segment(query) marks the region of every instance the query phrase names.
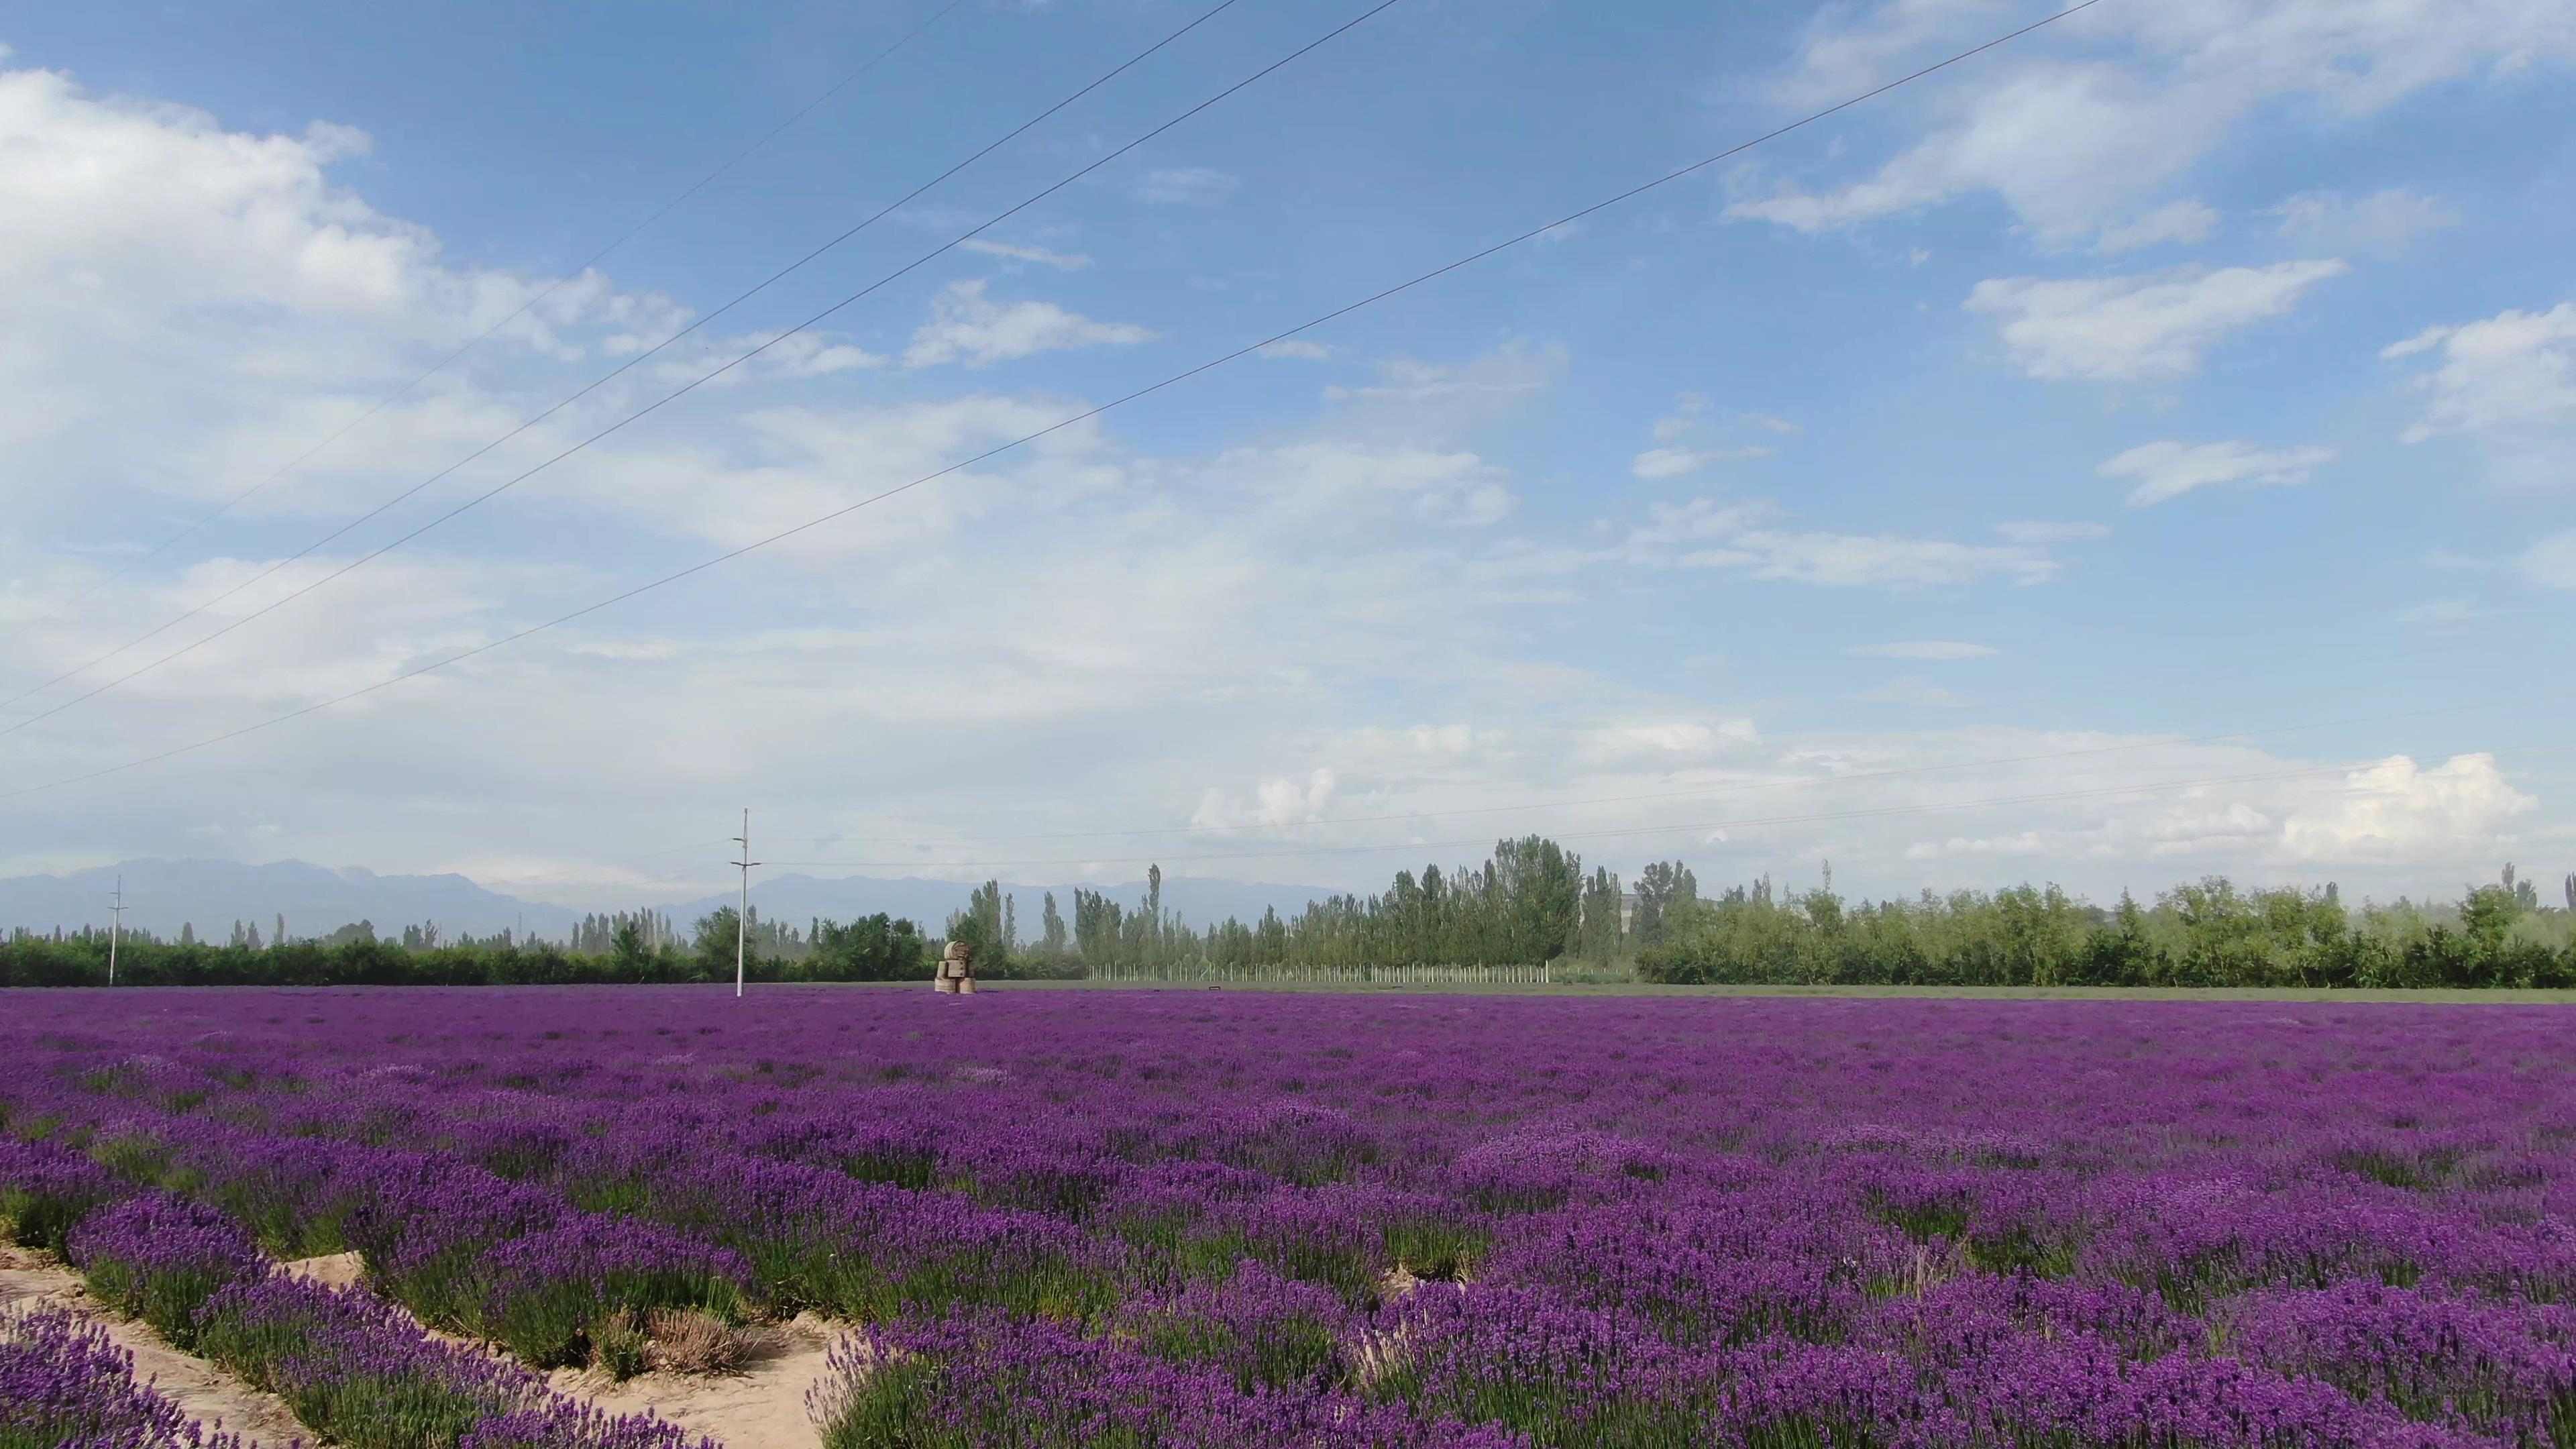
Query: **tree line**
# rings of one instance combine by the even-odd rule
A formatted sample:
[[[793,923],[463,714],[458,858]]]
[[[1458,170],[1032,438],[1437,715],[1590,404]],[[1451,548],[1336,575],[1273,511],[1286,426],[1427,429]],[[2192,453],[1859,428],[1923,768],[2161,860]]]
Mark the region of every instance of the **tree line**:
[[[1539,835],[1502,840],[1482,864],[1398,871],[1384,892],[1329,895],[1294,912],[1195,927],[1164,904],[1159,866],[1134,903],[1077,887],[1069,915],[1045,892],[1033,930],[1023,931],[1016,897],[988,880],[937,934],[887,915],[796,924],[751,913],[742,923],[752,981],[923,981],[947,940],[966,941],[986,978],[1176,978],[1360,972],[1383,967],[1560,965],[1558,976],[1628,977],[1674,984],[2104,986],[2576,987],[2576,876],[2567,881],[2568,908],[2543,907],[2534,883],[2506,865],[2500,883],[2467,888],[2458,903],[2346,906],[2335,886],[2243,888],[2221,876],[2177,885],[2143,904],[2126,893],[2108,909],[2078,900],[2053,884],[1853,902],[1834,893],[1829,866],[1815,889],[1778,891],[1767,876],[1706,897],[1680,861],[1648,864],[1630,885]],[[734,972],[737,913],[729,906],[699,918],[685,935],[656,911],[593,914],[562,944],[514,937],[450,938],[431,922],[385,938],[363,920],[318,939],[283,940],[237,926],[229,944],[128,933],[119,952],[119,984],[239,985],[637,983],[729,980]],[[49,936],[19,931],[0,944],[0,986],[104,983],[108,933],[89,929]]]
[[[1645,980],[1683,984],[2431,988],[2576,988],[2576,876],[2568,881],[2568,908],[2543,908],[2536,890],[2507,866],[2500,883],[2467,887],[2456,905],[2345,905],[2334,886],[2243,889],[2223,876],[2177,885],[2144,905],[2126,893],[2108,910],[2077,901],[2053,885],[1847,903],[1826,884],[1812,890],[1775,896],[1767,881],[1691,907],[1673,939],[1637,952],[1637,973]]]

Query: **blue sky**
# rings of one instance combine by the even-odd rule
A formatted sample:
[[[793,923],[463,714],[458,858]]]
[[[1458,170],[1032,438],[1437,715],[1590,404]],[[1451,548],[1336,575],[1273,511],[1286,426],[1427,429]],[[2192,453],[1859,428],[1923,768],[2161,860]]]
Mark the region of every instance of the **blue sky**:
[[[582,904],[694,879],[689,843],[750,802],[805,869],[1130,879],[1148,855],[1180,873],[1362,885],[1504,831],[1552,830],[1614,869],[1677,854],[1714,880],[1817,873],[1864,892],[2052,878],[2101,897],[2211,870],[2389,894],[2576,865],[2556,646],[2576,583],[2575,15],[2557,3],[2103,2],[2047,30],[1301,338],[613,611],[256,736],[76,788],[5,799],[13,871],[179,853],[442,870]],[[214,597],[545,408],[1182,25],[1205,4],[967,1],[715,183],[227,517],[111,581],[106,574],[308,448],[527,300],[937,9],[936,5],[572,7],[52,7],[0,27],[0,238],[0,678],[15,695]],[[2048,13],[2003,0],[1708,9],[1409,0],[710,386],[387,557],[63,713],[0,737],[0,777],[36,784],[131,760],[367,685],[911,479],[1439,265]],[[0,726],[156,658],[542,458],[906,263],[1366,9],[1239,1],[1113,83],[514,443],[153,641],[0,712]]]

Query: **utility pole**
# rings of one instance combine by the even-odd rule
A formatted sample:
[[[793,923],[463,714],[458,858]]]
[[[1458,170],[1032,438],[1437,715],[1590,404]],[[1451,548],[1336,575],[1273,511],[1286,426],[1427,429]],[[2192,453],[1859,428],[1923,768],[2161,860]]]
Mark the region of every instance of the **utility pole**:
[[[750,859],[748,807],[743,810],[743,834],[735,838],[742,848],[742,858],[735,863],[741,871],[741,893],[737,919],[737,998],[744,995],[748,902],[748,870],[761,863]]]
[[[114,986],[118,947],[121,936],[121,916],[126,908],[122,900],[121,873],[117,878],[111,906],[113,918],[111,941],[111,952],[108,965],[108,986]]]

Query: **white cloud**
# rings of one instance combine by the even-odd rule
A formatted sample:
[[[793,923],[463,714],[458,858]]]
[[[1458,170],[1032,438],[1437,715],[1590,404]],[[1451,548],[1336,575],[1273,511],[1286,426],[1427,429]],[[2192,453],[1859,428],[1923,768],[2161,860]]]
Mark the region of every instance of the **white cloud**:
[[[2121,382],[2167,381],[2197,372],[2205,351],[2235,329],[2288,312],[2309,287],[2350,270],[2340,260],[2311,260],[2207,271],[2191,270],[2157,275],[2060,280],[2033,278],[1996,279],[1979,282],[1964,305],[1970,311],[1995,317],[2009,355],[2032,378]]]
[[[1758,742],[1760,734],[1752,721],[1738,718],[1715,721],[1681,720],[1641,723],[1637,722],[1591,727],[1578,733],[1578,748],[1593,759],[1639,762],[1727,753]]]
[[[2126,499],[2129,507],[2146,507],[2168,501],[2194,489],[2213,486],[2261,487],[2302,485],[2308,481],[2314,469],[2336,458],[2333,449],[2314,446],[2268,450],[2240,440],[2197,444],[2166,440],[2131,448],[2102,463],[2096,470],[2099,477],[2138,480]]]
[[[920,368],[961,360],[973,367],[1017,359],[1048,351],[1096,345],[1132,345],[1153,340],[1156,334],[1138,325],[1095,322],[1047,301],[1000,302],[988,298],[984,279],[953,281],[934,301],[933,318],[916,332],[902,359],[907,367]]]
[[[2391,255],[2403,253],[2424,235],[2459,223],[2460,215],[2439,199],[2402,188],[2390,188],[2356,199],[2331,191],[2310,191],[2291,196],[2271,211],[2279,220],[2279,234],[2313,245]]]
[[[1202,828],[1228,828],[1249,825],[1280,827],[1310,823],[1324,818],[1335,800],[1336,774],[1331,768],[1317,767],[1303,781],[1284,777],[1260,781],[1247,804],[1229,800],[1223,792],[1213,787],[1206,790],[1189,823]]]
[[[2576,410],[2576,303],[2561,303],[2547,312],[2506,311],[2491,318],[2460,325],[2434,327],[2382,350],[2382,357],[2392,361],[2437,352],[2440,365],[2414,376],[2411,384],[2430,398],[2423,416],[2400,436],[2411,444],[2439,435],[2561,420]]]
[[[561,282],[447,264],[428,229],[379,213],[335,181],[334,168],[368,150],[363,133],[321,122],[290,136],[227,131],[214,117],[182,106],[93,96],[58,71],[0,70],[0,343],[0,445],[11,453],[0,499],[51,510],[35,486],[46,477],[135,480],[182,497],[230,497],[270,473],[484,330],[502,328],[470,361],[380,412],[363,437],[332,449],[259,501],[339,508],[332,475],[353,468],[381,475],[359,445],[407,435],[446,455],[456,444],[447,430],[488,403],[468,378],[524,364],[627,351],[669,335],[688,315],[667,298],[622,294],[595,271]],[[495,435],[473,421],[466,447]]]
[[[2576,589],[2576,529],[2555,534],[2540,540],[2524,553],[2519,562],[2522,572],[2534,582],[2551,588]]]
[[[1507,472],[1471,450],[1405,446],[1373,446],[1341,441],[1319,441],[1272,448],[1235,448],[1220,453],[1206,466],[1206,473],[1267,500],[1275,513],[1297,521],[1318,522],[1376,517],[1374,505],[1396,500],[1423,521],[1465,525],[1492,524],[1509,515],[1517,502]]]
[[[1679,560],[1685,566],[1748,569],[1755,577],[1836,586],[1910,586],[1962,584],[1997,575],[2025,584],[2043,581],[2058,572],[2060,564],[2034,548],[2015,546],[1975,546],[1937,539],[1758,530],[1731,535],[1722,547],[1689,553]]]
[[[1949,641],[1910,641],[1886,644],[1851,646],[1844,652],[1858,656],[1925,661],[1953,661],[1996,656],[1999,651],[1992,647],[1973,643]]]
[[[1204,167],[1156,169],[1148,172],[1136,188],[1139,199],[1155,203],[1192,203],[1212,201],[1228,195],[1240,186],[1240,179],[1226,172]]]
[[[1651,431],[1653,440],[1659,444],[1671,443],[1693,430],[1708,407],[1706,400],[1695,394],[1683,394],[1677,401],[1673,412],[1657,420]]]
[[[1689,476],[1716,462],[1758,459],[1775,455],[1776,449],[1753,446],[1739,448],[1698,450],[1674,447],[1659,447],[1640,452],[1631,461],[1631,474],[1638,479],[1653,481]]]
[[[2219,212],[2199,201],[2187,199],[2172,202],[2127,224],[2105,230],[2095,243],[2094,250],[2107,255],[2168,243],[2199,244],[2213,234],[2220,219]]]
[[[2401,0],[2365,5],[2343,0],[2184,0],[2166,4],[2094,8],[1909,98],[1931,114],[1923,136],[1863,178],[1810,191],[1792,185],[1736,205],[1728,213],[1818,231],[1992,191],[2046,240],[2068,240],[2123,214],[2179,177],[2257,114],[2322,125],[2373,114],[2433,86],[2484,74],[2507,77],[2576,58],[2576,15],[2554,0]],[[2045,11],[1986,0],[1891,0],[1866,10],[1830,6],[1811,26],[1780,100],[1795,109],[1842,99]]]
[[[2042,854],[2049,848],[2039,831],[2025,831],[2007,836],[1974,838],[1956,836],[1938,842],[1919,842],[1906,848],[1905,858],[1910,861],[1931,861],[1949,858],[1976,858],[2034,856]]]
[[[1698,497],[1681,504],[1654,503],[1648,510],[1649,523],[1631,532],[1628,541],[1632,550],[1732,537],[1777,514],[1777,509],[1767,503],[1753,502],[1722,503],[1710,497]]]
[[[1755,577],[1834,586],[1904,586],[1958,584],[1995,576],[2033,584],[2056,574],[2061,564],[2038,546],[1979,546],[1938,539],[1788,530],[1772,526],[1782,515],[1777,505],[1761,500],[1726,502],[1703,496],[1680,504],[1650,504],[1647,522],[1628,533],[1624,556],[1631,561],[1694,568],[1743,569]]]
[[[2044,545],[2094,540],[2108,537],[2111,531],[2108,526],[2096,523],[2024,520],[1999,523],[1995,525],[1995,531],[2010,542],[2037,545]]]
[[[2424,859],[2491,840],[2511,818],[2534,810],[2539,802],[2509,785],[2490,753],[2461,754],[2428,771],[2401,754],[2346,775],[2341,796],[2291,813],[2278,832],[2281,852],[2292,860]]]
[[[961,243],[962,249],[1013,260],[1069,271],[1080,270],[1091,265],[1091,257],[1080,255],[1058,253],[1042,247],[1009,243],[981,238],[974,238]]]
[[[1703,427],[1710,406],[1705,398],[1686,392],[1679,397],[1672,412],[1654,422],[1651,433],[1656,446],[1636,454],[1630,464],[1631,475],[1641,480],[1660,481],[1694,474],[1717,462],[1757,459],[1776,455],[1777,449],[1762,445],[1709,448],[1681,446],[1680,441]],[[1742,420],[1776,433],[1797,431],[1795,425],[1766,415],[1746,414]]]
[[[1434,412],[1441,427],[1488,416],[1522,405],[1528,397],[1548,389],[1567,363],[1562,348],[1532,348],[1515,341],[1481,355],[1462,367],[1407,357],[1384,360],[1376,365],[1377,383],[1360,386],[1330,385],[1322,392],[1327,401],[1401,405],[1405,418],[1420,419]]]
[[[1327,344],[1301,339],[1288,339],[1266,344],[1259,349],[1260,355],[1268,358],[1310,360],[1327,360],[1334,356],[1334,349]]]

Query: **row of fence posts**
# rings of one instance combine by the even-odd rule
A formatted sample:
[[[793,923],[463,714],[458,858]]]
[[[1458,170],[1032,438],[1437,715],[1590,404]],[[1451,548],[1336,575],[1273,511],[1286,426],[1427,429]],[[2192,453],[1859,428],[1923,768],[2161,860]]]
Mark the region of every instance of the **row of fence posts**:
[[[1451,965],[1421,964],[1339,967],[1284,963],[1272,965],[1206,965],[1159,970],[1112,966],[1092,971],[1092,979],[1113,982],[1221,982],[1251,984],[1300,984],[1358,986],[1415,986],[1448,985],[1483,986],[1549,984],[1552,979],[1549,963],[1498,965]]]

